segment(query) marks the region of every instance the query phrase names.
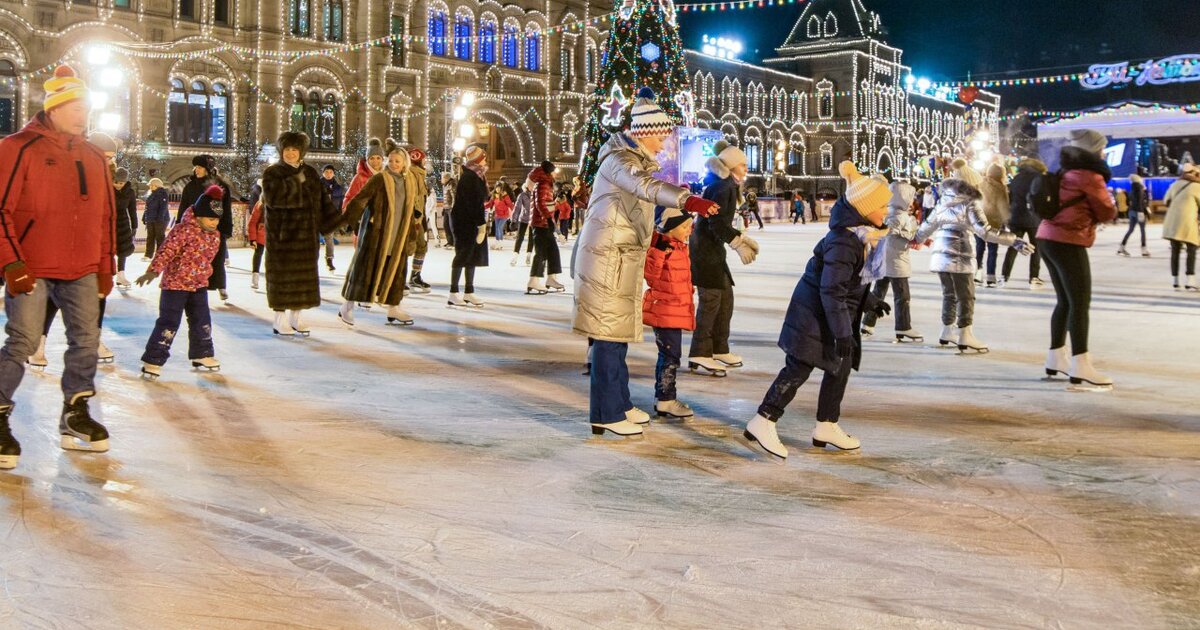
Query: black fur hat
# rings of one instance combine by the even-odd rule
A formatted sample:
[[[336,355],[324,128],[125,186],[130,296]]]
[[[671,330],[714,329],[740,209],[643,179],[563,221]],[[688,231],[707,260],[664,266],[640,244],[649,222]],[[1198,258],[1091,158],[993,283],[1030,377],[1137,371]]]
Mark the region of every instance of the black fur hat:
[[[277,142],[277,147],[281,154],[285,148],[297,148],[300,152],[302,158],[306,153],[309,146],[309,137],[303,132],[287,131],[279,135]]]

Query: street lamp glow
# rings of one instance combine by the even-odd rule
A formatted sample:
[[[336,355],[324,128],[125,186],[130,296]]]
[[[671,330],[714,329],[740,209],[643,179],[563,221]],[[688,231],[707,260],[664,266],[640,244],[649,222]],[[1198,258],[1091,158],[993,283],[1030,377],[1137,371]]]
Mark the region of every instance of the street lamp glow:
[[[984,148],[985,144],[981,139],[977,138],[971,141],[970,145],[973,150],[978,151]]]
[[[476,129],[475,125],[469,122],[465,122],[460,125],[459,131],[459,135],[465,139],[469,139],[474,137],[476,133]]]
[[[975,135],[980,141],[985,142],[990,142],[991,138],[990,132],[986,130],[982,130]]]
[[[465,148],[466,144],[466,140],[461,137],[456,137],[452,143],[452,150],[456,152],[461,152]]]
[[[96,127],[100,130],[109,133],[118,131],[121,121],[121,117],[118,113],[112,112],[105,112],[98,115]]]
[[[465,119],[467,115],[467,111],[466,107],[459,105],[461,106],[457,106],[453,109],[452,116],[453,120],[457,121],[461,121]]]
[[[476,100],[476,95],[472,92],[466,92],[462,95],[461,102],[462,105],[468,107],[472,106]]]
[[[87,53],[87,61],[90,65],[99,66],[107,64],[111,58],[111,51],[107,46],[97,44],[89,47]]]
[[[102,87],[117,87],[123,82],[123,74],[118,68],[109,67],[104,69],[99,73],[98,82]]]
[[[919,78],[916,83],[918,89],[922,91],[927,91],[932,87],[932,82],[927,78]]]
[[[106,108],[109,98],[109,93],[99,90],[89,91],[89,101],[93,110],[102,110]]]
[[[995,155],[992,150],[986,150],[980,153],[980,158],[986,161],[991,161]]]
[[[987,167],[986,163],[982,160],[975,160],[971,166],[977,171],[982,171]]]

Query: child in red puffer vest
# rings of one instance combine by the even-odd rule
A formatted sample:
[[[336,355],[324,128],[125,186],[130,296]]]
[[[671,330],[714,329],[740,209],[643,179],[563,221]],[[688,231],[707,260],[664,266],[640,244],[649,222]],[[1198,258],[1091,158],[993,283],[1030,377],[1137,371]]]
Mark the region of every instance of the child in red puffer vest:
[[[692,217],[677,209],[669,208],[661,212],[647,255],[644,276],[649,287],[645,293],[643,304],[643,322],[654,328],[659,355],[656,370],[656,412],[659,417],[691,418],[694,414],[688,405],[676,399],[676,375],[681,360],[683,331],[695,329],[695,315],[688,243],[692,228]]]

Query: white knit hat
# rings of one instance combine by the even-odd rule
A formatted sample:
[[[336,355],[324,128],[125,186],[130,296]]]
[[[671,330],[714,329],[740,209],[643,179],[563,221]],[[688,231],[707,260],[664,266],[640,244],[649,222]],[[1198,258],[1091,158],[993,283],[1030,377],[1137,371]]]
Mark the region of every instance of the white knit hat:
[[[748,158],[744,151],[737,147],[731,145],[721,150],[717,157],[727,168],[732,169],[740,165],[748,164]]]
[[[675,124],[670,118],[658,105],[655,100],[655,95],[652,89],[644,86],[638,93],[632,109],[632,121],[628,132],[630,136],[639,137],[667,136],[674,130]]]
[[[974,188],[978,188],[983,181],[983,176],[975,169],[969,165],[966,159],[959,157],[954,160],[951,165],[952,171],[952,177],[963,181]]]
[[[1087,129],[1069,131],[1069,145],[1096,154],[1102,153],[1107,146],[1108,142],[1106,136],[1098,131]]]

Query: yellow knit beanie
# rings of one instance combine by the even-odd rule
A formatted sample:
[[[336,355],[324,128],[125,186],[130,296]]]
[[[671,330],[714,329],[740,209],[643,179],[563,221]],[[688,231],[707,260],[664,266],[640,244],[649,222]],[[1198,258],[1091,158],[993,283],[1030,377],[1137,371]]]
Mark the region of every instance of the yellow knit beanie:
[[[49,111],[55,108],[80,99],[88,99],[89,91],[85,82],[76,76],[74,71],[69,65],[60,65],[55,70],[52,78],[44,82],[43,86],[46,93],[44,100],[44,111]]]
[[[845,195],[846,200],[864,217],[886,208],[891,198],[892,194],[886,181],[881,178],[869,177],[860,173],[851,161],[843,161],[839,166],[839,173],[846,180],[847,184]]]

